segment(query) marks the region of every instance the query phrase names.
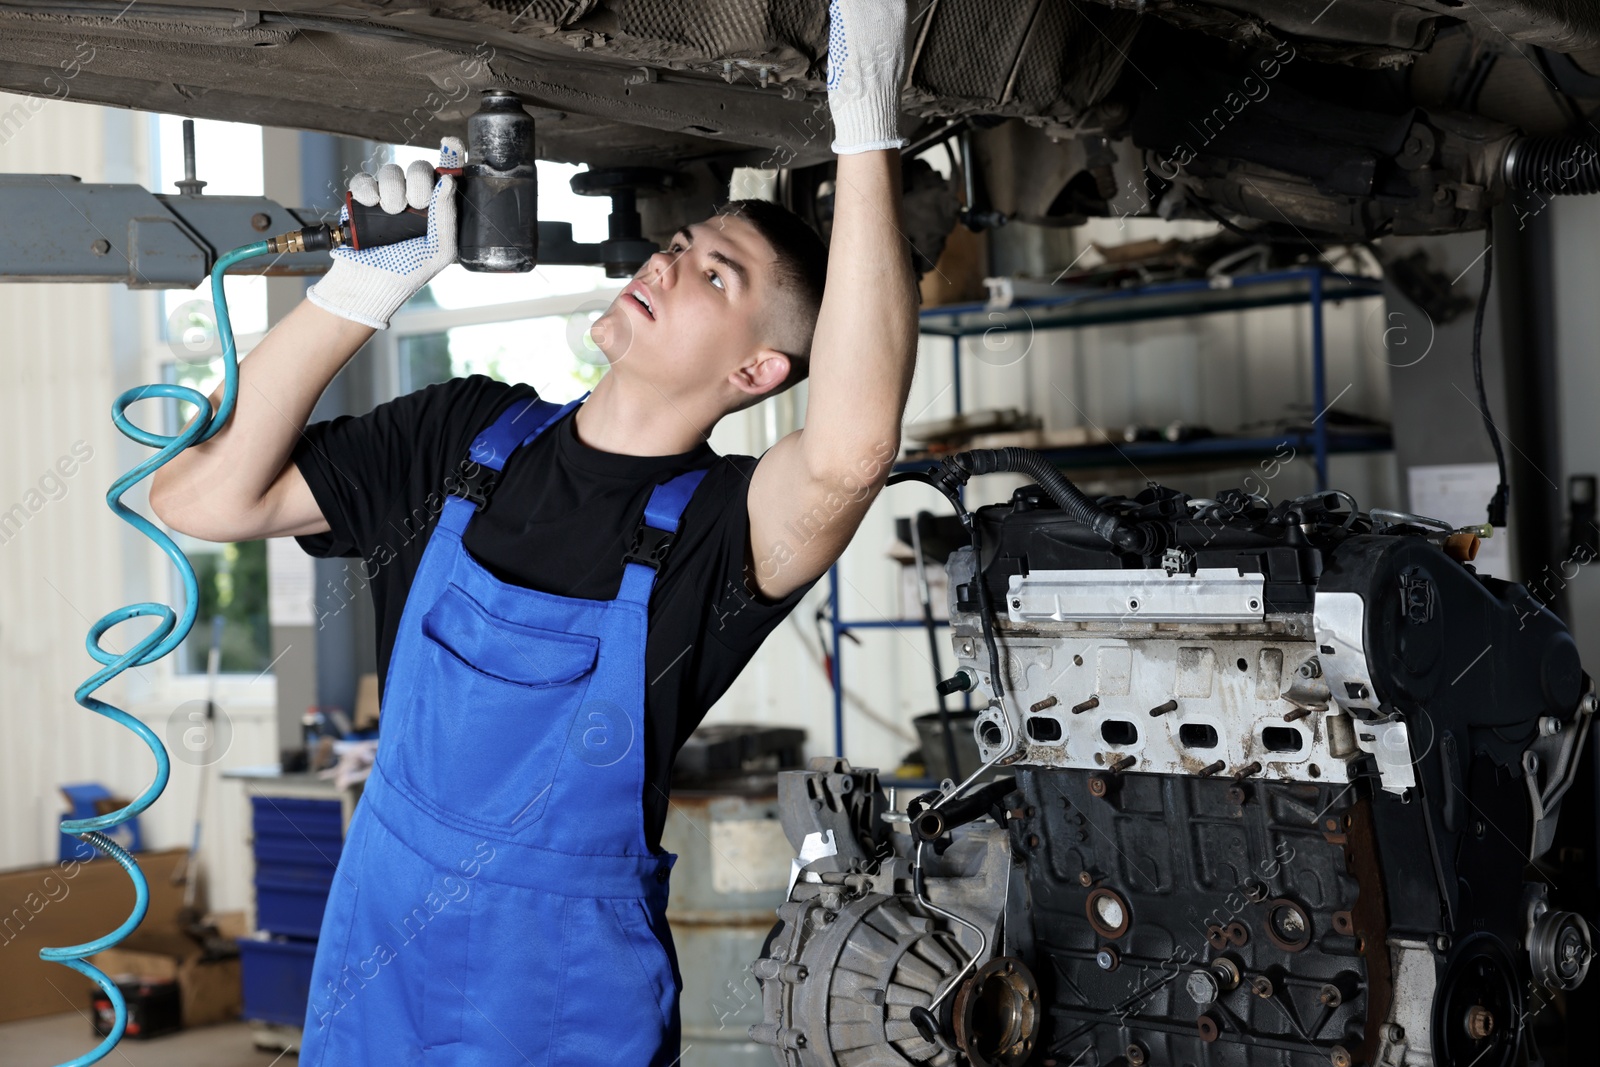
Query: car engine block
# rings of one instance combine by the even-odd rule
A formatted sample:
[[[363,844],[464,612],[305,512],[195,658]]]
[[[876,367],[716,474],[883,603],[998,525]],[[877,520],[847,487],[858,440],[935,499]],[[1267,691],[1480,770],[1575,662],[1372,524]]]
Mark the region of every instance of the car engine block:
[[[1477,574],[1471,564],[1481,531],[1390,511],[1359,512],[1346,493],[1319,493],[1274,505],[1238,491],[1200,500],[1162,487],[1090,505],[1140,536],[1115,544],[1036,484],[973,514],[979,548],[958,548],[948,561],[955,688],[972,694],[981,769],[890,812],[875,773],[830,759],[779,776],[784,827],[798,854],[791,893],[755,970],[767,1020],[750,1031],[783,1065],[1040,1064],[1064,1067],[1485,1067],[1592,1062],[1595,1004],[1585,987],[1597,901],[1593,716],[1597,698],[1566,626],[1520,585]]]

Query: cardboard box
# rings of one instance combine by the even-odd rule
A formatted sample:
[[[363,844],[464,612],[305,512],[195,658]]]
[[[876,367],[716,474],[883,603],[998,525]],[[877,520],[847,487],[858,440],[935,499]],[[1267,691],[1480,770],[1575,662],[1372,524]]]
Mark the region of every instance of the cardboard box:
[[[96,986],[91,980],[62,965],[39,959],[40,947],[76,945],[102,936],[122,923],[134,905],[134,888],[127,874],[117,862],[103,856],[86,862],[72,861],[0,873],[0,1023],[69,1011],[86,1012]],[[183,884],[173,882],[172,875],[185,858],[186,849],[136,853],[134,857],[149,883],[150,901],[145,920],[113,951],[158,953],[172,957],[177,938],[194,945],[182,932]],[[232,981],[236,997],[238,987],[237,966],[235,961]],[[197,1004],[202,1014],[217,1009]]]
[[[378,727],[380,714],[379,703],[379,679],[376,673],[369,672],[360,676],[355,706],[353,730],[360,731]]]
[[[185,938],[183,944],[174,943],[171,951],[136,951],[111,949],[91,957],[91,962],[119,982],[126,978],[153,981],[176,981],[179,994],[179,1016],[184,1029],[236,1019],[242,1010],[242,989],[239,957],[205,960],[200,946]]]
[[[977,233],[958,223],[949,234],[935,269],[924,275],[919,282],[920,302],[924,309],[950,304],[984,300],[988,294],[983,280],[988,272],[988,248],[987,233]]]

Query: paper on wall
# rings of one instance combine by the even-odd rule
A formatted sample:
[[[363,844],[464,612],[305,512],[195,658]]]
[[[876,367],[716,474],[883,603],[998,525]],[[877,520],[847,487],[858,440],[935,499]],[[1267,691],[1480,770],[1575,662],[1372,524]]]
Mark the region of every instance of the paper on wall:
[[[1411,466],[1407,472],[1411,513],[1439,519],[1457,526],[1481,524],[1486,521],[1488,503],[1496,491],[1499,482],[1497,465],[1493,463]],[[1479,573],[1505,579],[1510,577],[1508,529],[1495,528],[1494,536],[1483,541],[1473,565]]]
[[[269,624],[273,626],[311,626],[314,622],[314,562],[292,537],[267,538],[267,552],[269,595]]]

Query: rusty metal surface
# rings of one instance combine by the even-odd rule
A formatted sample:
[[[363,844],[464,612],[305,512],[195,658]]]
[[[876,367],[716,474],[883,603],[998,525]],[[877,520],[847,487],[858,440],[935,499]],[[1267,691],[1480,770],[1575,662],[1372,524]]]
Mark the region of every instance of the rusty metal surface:
[[[314,130],[428,147],[459,124],[472,105],[462,90],[496,85],[521,91],[547,127],[547,158],[613,164],[686,159],[715,150],[826,149],[825,67],[826,3],[816,0],[352,0],[337,5],[291,0],[264,7],[227,0],[128,5],[122,0],[80,0],[72,4],[0,3],[0,88],[150,110]],[[905,102],[912,114],[1002,114],[1068,121],[1103,96],[1120,73],[1140,21],[1153,18],[1223,36],[1307,36],[1338,47],[1416,51],[1434,38],[1441,18],[1430,4],[1343,0],[1313,27],[1303,26],[1325,5],[1249,0],[1220,5],[1151,0],[1140,15],[1114,5],[1048,0],[941,0],[909,28],[914,61]],[[1484,0],[1453,15],[1532,43],[1571,50],[1600,42],[1600,15],[1589,6],[1555,0]]]
[[[1390,1018],[1394,995],[1391,959],[1387,943],[1389,923],[1370,798],[1362,798],[1335,819],[1338,830],[1324,832],[1330,842],[1344,846],[1347,868],[1360,886],[1356,902],[1349,912],[1349,923],[1357,940],[1357,949],[1367,964],[1367,1012],[1361,1045],[1352,1053],[1354,1066],[1373,1063],[1386,1024]]]
[[[1454,81],[1456,28],[1491,52],[1532,45],[1577,56],[1580,82],[1600,45],[1600,9],[1563,0],[1484,0],[1441,14],[1430,0],[1231,0],[1225,5],[1207,0],[934,0],[913,6],[901,100],[903,133],[927,144],[954,118],[984,130],[1007,118],[1030,134],[1014,143],[978,136],[974,163],[985,175],[994,209],[1030,221],[1069,226],[1089,215],[1154,214],[1157,193],[1190,219],[1216,212],[1311,234],[1441,233],[1480,227],[1487,205],[1503,195],[1496,176],[1513,129],[1546,130],[1553,122],[1542,85],[1516,81],[1520,61],[1500,63],[1485,78],[1482,101],[1429,103]],[[261,8],[229,0],[126,4],[125,0],[0,0],[0,91],[327,133],[428,148],[461,131],[483,88],[517,92],[537,124],[539,158],[604,167],[714,168],[721,187],[731,166],[802,167],[831,161],[832,126],[825,93],[827,4],[822,0],[453,0],[288,0]],[[1415,101],[1440,133],[1438,166],[1408,174],[1422,195],[1380,187],[1334,188],[1294,161],[1317,154],[1319,142],[1270,152],[1283,138],[1258,130],[1271,106],[1254,106],[1231,133],[1243,142],[1187,165],[1188,193],[1146,189],[1145,146],[1132,135],[1134,119],[1161,108],[1140,103],[1147,90],[1171,84],[1184,59],[1215,47],[1303,55],[1299,68],[1415,69]],[[13,104],[0,109],[0,145],[27,117]],[[1019,148],[1027,155],[992,161],[994,150]],[[1349,102],[1337,93],[1307,111]],[[669,200],[680,209],[690,197],[682,190]]]

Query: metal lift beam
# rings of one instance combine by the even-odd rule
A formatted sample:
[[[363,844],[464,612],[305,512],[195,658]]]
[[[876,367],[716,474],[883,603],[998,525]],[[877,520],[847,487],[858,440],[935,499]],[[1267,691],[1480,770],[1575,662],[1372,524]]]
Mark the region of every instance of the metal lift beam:
[[[191,289],[204,281],[221,253],[275,235],[334,219],[312,210],[287,208],[266,197],[189,194],[154,194],[136,184],[85,184],[77,176],[62,174],[0,174],[0,201],[7,207],[0,215],[0,282],[122,282],[132,289]],[[574,243],[570,223],[538,222],[539,263],[555,265],[605,265],[602,243]],[[323,274],[332,263],[326,252],[308,252],[245,260],[227,273],[243,275],[306,276]]]

